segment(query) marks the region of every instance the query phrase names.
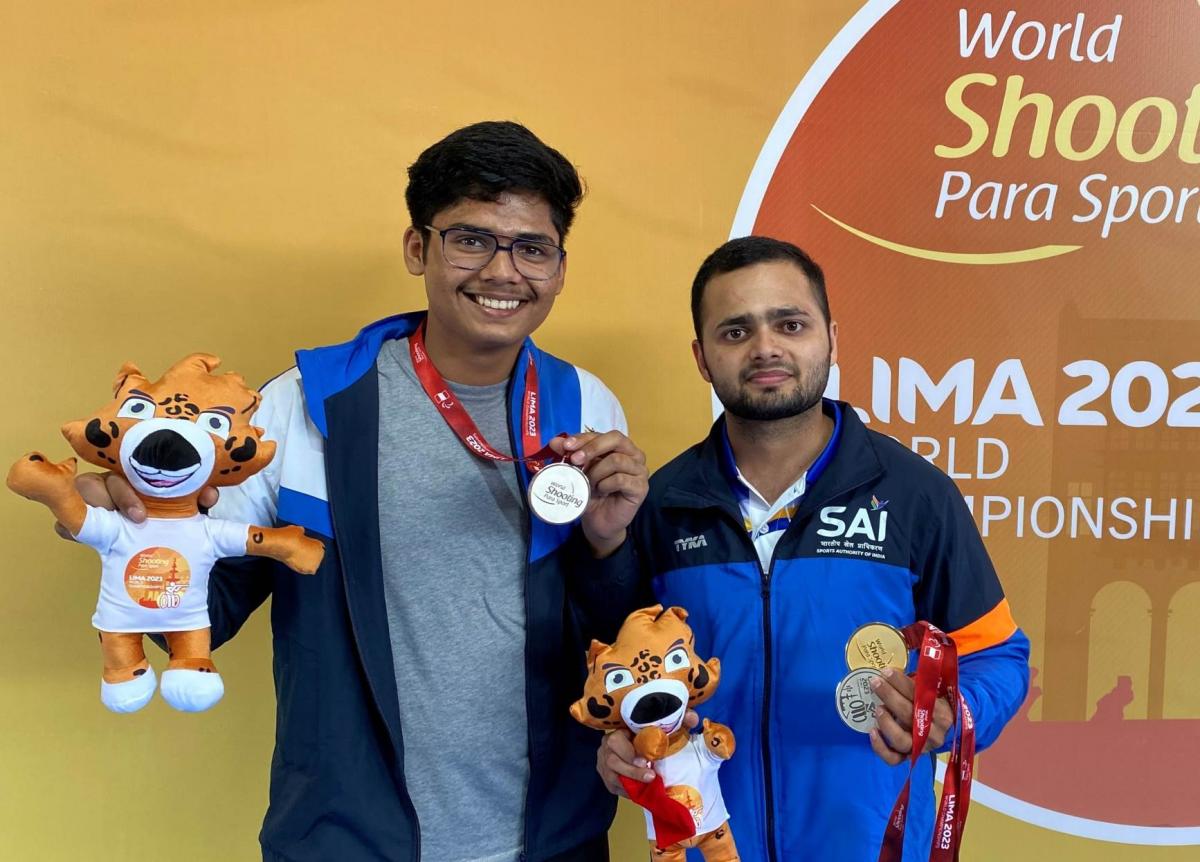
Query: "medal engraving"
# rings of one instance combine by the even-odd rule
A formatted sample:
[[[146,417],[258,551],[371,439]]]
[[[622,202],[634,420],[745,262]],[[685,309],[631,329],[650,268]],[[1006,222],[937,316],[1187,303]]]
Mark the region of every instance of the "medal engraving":
[[[860,627],[854,632],[846,646],[846,658],[848,669],[872,668],[881,671],[890,667],[902,672],[906,669],[908,658],[908,649],[903,635],[894,627],[884,623],[871,623]]]
[[[835,700],[839,714],[846,725],[858,732],[867,733],[876,726],[875,708],[883,704],[870,687],[871,679],[881,676],[880,672],[872,668],[862,668],[853,671],[838,683],[835,694]]]
[[[547,465],[533,476],[529,484],[528,497],[531,511],[544,522],[557,525],[570,524],[583,515],[590,497],[590,484],[585,474],[574,466],[560,462]]]

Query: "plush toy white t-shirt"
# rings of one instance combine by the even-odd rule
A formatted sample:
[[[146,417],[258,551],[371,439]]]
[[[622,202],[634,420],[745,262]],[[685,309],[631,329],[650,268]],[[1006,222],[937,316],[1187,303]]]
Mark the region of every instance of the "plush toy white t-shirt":
[[[95,549],[102,558],[102,579],[98,603],[92,622],[95,629],[111,632],[138,632],[190,631],[209,627],[207,592],[209,572],[218,558],[245,555],[249,525],[199,515],[177,519],[149,518],[139,525],[114,512],[90,506],[77,540]]]
[[[693,818],[696,822],[696,835],[703,835],[720,827],[729,819],[717,777],[719,768],[724,761],[708,750],[702,733],[692,734],[687,745],[674,754],[655,762],[652,768],[662,777],[665,788],[681,785],[692,787],[699,792],[703,805],[701,812],[692,811]],[[652,841],[655,837],[652,814],[646,809],[648,836]]]

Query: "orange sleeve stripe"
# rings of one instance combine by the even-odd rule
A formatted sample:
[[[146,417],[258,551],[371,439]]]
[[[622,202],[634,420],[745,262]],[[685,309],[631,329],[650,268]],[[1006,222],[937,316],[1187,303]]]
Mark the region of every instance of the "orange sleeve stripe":
[[[956,644],[959,656],[965,656],[1003,642],[1013,635],[1017,628],[1007,599],[1002,599],[993,609],[968,625],[948,634]]]

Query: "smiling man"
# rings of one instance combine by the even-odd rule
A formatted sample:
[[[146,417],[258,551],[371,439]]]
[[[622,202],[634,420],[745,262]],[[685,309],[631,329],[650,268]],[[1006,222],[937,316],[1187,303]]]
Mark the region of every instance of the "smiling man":
[[[491,121],[460,129],[426,150],[410,168],[407,194],[411,223],[402,240],[406,267],[424,280],[429,310],[379,320],[345,344],[299,352],[296,366],[267,385],[255,420],[279,446],[274,461],[254,480],[224,492],[212,512],[219,517],[302,526],[326,543],[325,562],[315,577],[299,578],[249,557],[213,570],[210,605],[214,648],[231,637],[270,593],[278,714],[269,808],[260,837],[264,861],[599,862],[608,858],[606,833],[616,806],[593,769],[597,735],[574,722],[567,712],[584,679],[583,658],[591,637],[610,638],[641,598],[635,577],[600,572],[592,562],[620,545],[648,486],[644,455],[625,436],[625,418],[617,401],[596,377],[538,349],[530,340],[562,291],[568,260],[563,246],[583,190],[572,164],[519,124]],[[562,456],[585,472],[591,499],[577,525],[558,526],[530,514],[528,487],[537,468]],[[96,505],[111,497],[134,520],[144,517],[124,485],[84,478],[85,496]]]
[[[1013,621],[1004,594],[962,496],[948,477],[894,440],[865,427],[851,405],[822,398],[839,345],[821,269],[799,247],[763,236],[728,241],[705,260],[692,283],[693,354],[701,374],[726,408],[705,439],[656,472],[628,540],[601,565],[637,570],[663,605],[687,608],[697,651],[721,659],[722,685],[699,712],[732,728],[739,750],[720,773],[723,792],[742,859],[769,862],[804,859],[873,862],[907,770],[895,767],[911,752],[913,682],[894,670],[872,683],[880,704],[869,735],[856,733],[839,715],[834,691],[846,673],[846,645],[856,628],[877,621],[900,627],[924,619],[954,636],[960,656],[960,687],[973,712],[978,748],[989,746],[1022,702],[1028,682],[1028,641]],[[916,771],[903,858],[909,862],[928,858],[933,826],[933,758],[924,758]],[[627,733],[607,735],[598,753],[597,768],[615,794],[622,792],[618,776],[650,781],[646,763],[636,759]],[[952,740],[951,709],[939,700],[927,748],[932,751]],[[654,856],[666,862],[683,862],[678,853]]]

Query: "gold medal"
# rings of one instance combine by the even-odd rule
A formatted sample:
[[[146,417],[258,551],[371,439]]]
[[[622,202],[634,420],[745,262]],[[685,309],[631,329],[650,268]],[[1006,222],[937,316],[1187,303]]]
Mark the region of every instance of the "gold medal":
[[[848,667],[851,671],[864,668],[869,668],[881,671],[890,667],[902,672],[906,669],[908,658],[908,649],[903,634],[897,629],[889,624],[877,622],[861,626],[853,633],[846,646],[845,654]]]

